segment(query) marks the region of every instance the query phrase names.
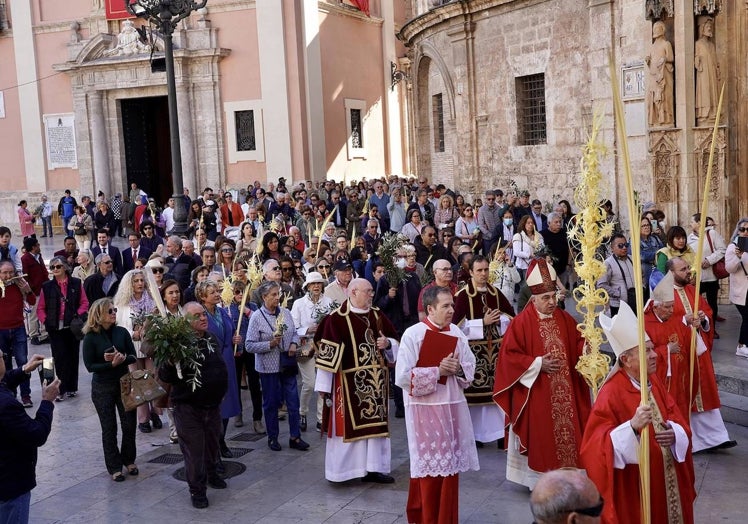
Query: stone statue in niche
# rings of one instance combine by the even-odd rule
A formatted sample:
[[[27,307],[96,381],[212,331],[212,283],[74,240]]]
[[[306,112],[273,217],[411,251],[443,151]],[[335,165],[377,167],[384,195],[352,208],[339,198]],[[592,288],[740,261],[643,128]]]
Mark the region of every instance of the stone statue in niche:
[[[720,74],[715,45],[713,40],[714,32],[714,21],[710,16],[699,19],[699,39],[695,42],[694,61],[696,72],[696,80],[695,103],[697,126],[714,124],[719,96],[719,81]]]
[[[673,48],[670,42],[665,39],[665,23],[658,21],[653,24],[652,31],[653,42],[645,59],[648,68],[646,88],[646,103],[648,114],[648,123],[650,127],[674,127],[674,84],[673,80],[674,60]]]
[[[123,20],[121,30],[117,37],[117,46],[105,53],[106,56],[127,56],[150,52],[151,48],[150,45],[143,43],[139,32],[131,20]]]

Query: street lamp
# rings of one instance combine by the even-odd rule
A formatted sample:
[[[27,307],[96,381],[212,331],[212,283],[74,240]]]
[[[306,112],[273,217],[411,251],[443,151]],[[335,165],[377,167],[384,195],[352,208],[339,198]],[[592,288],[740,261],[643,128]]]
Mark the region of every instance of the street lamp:
[[[175,202],[173,234],[185,235],[188,229],[187,218],[187,212],[184,202],[182,165],[177,106],[172,35],[179,22],[190,15],[194,11],[205,7],[207,0],[124,0],[128,12],[134,16],[145,19],[151,24],[157,27],[163,36],[167,85],[173,190],[173,197]]]

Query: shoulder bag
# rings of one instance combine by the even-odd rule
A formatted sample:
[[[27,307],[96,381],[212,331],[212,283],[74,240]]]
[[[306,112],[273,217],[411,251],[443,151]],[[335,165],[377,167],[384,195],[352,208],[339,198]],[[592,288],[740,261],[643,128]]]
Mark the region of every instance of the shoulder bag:
[[[721,280],[728,277],[729,273],[726,269],[724,257],[718,261],[711,266],[713,272],[716,278]],[[710,231],[706,231],[706,235],[712,254],[715,251],[712,242],[709,232]]]
[[[167,394],[166,391],[156,380],[154,371],[149,370],[135,370],[121,377],[120,382],[121,398],[126,411],[131,411],[143,404],[157,399]]]

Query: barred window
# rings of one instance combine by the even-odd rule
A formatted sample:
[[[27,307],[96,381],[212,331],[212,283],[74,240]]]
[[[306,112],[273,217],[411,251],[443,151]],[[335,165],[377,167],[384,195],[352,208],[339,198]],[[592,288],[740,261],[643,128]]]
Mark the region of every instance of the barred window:
[[[546,117],[545,94],[545,84],[544,73],[515,78],[515,82],[517,106],[518,136],[519,145],[537,145],[546,143]]]
[[[241,152],[244,151],[256,151],[256,145],[254,111],[252,110],[235,111],[236,150]]]
[[[351,144],[353,148],[364,148],[364,143],[363,130],[362,126],[361,111],[360,109],[350,109]]]
[[[432,96],[432,123],[434,143],[434,148],[435,152],[445,152],[444,129],[443,106],[443,97],[441,93]]]

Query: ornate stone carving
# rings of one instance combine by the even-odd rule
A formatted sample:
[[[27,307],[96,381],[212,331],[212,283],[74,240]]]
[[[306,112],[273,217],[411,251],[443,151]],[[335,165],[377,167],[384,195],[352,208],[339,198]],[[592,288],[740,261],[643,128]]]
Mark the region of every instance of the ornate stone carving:
[[[719,201],[725,176],[725,160],[727,140],[726,135],[726,127],[719,128],[717,133],[709,191],[709,198],[714,201]],[[708,170],[709,158],[712,136],[712,128],[694,129],[694,138],[697,176],[699,193],[702,192],[706,175]]]
[[[651,166],[654,182],[655,201],[659,204],[677,202],[677,183],[680,173],[680,151],[678,147],[678,135],[681,130],[667,130],[651,131],[649,135]]]
[[[698,15],[707,14],[713,15],[720,11],[722,7],[722,0],[694,0],[694,14],[698,16]]]
[[[661,20],[669,17],[673,17],[674,11],[673,0],[646,0],[645,5],[645,15],[648,20]]]
[[[123,20],[121,30],[117,37],[117,43],[116,47],[106,52],[104,56],[128,56],[147,53],[151,52],[151,46],[144,43],[141,39],[141,35],[131,20]]]
[[[73,44],[80,42],[81,36],[79,32],[80,28],[80,24],[76,21],[72,21],[70,25],[70,43]]]
[[[696,71],[696,82],[695,103],[697,126],[709,125],[714,124],[719,97],[720,73],[715,44],[713,40],[714,32],[714,20],[710,17],[701,17],[699,21],[699,37],[695,44],[694,53],[694,64]]]
[[[646,103],[648,115],[648,123],[650,127],[674,127],[674,85],[673,81],[674,59],[673,49],[671,43],[665,39],[665,24],[659,20],[653,24],[652,31],[653,42],[648,54],[645,58],[648,68],[646,87]]]

